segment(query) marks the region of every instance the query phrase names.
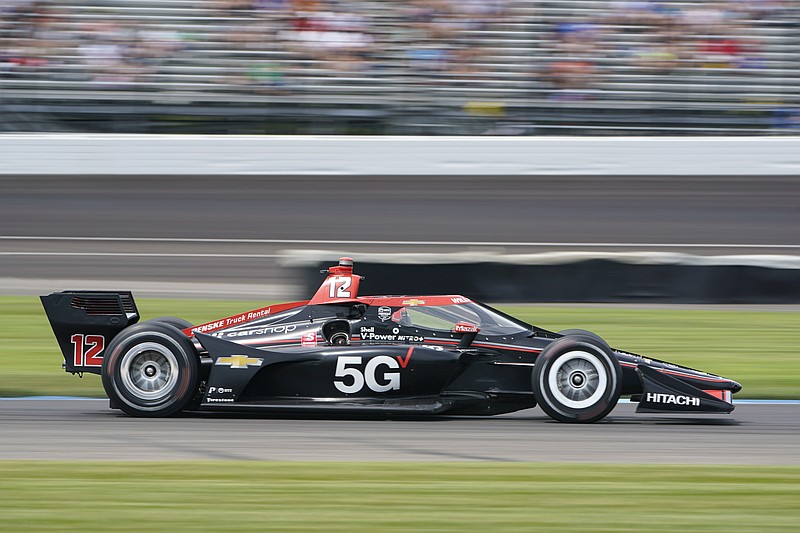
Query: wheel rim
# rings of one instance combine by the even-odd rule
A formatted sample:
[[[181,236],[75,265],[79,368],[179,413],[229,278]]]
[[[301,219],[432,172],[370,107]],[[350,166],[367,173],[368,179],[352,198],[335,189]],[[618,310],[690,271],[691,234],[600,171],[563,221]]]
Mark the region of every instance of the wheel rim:
[[[139,399],[152,402],[160,400],[170,395],[178,381],[178,363],[173,353],[161,344],[151,342],[136,345],[126,352],[122,359],[120,366],[121,378],[126,390],[131,394]]]
[[[582,409],[593,406],[603,397],[606,391],[609,377],[606,368],[597,356],[585,351],[571,351],[559,356],[548,372],[548,380],[549,388],[557,401],[567,407],[575,409]]]

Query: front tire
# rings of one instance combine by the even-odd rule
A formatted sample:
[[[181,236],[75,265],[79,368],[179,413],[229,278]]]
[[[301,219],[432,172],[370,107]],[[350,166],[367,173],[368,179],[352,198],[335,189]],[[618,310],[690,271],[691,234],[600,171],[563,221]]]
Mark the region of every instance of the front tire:
[[[161,417],[173,415],[184,409],[194,397],[199,382],[198,358],[190,340],[176,327],[164,323],[146,322],[126,329],[114,338],[107,348],[103,359],[102,380],[106,392],[112,403],[130,415],[146,417]]]
[[[570,328],[558,332],[559,335],[566,336],[582,336],[591,338],[594,341],[603,345],[607,345],[606,341],[599,335],[591,331],[575,328]]]
[[[561,422],[582,423],[590,423],[602,419],[612,411],[620,397],[622,382],[622,372],[619,362],[608,345],[593,336],[579,335],[569,335],[554,341],[545,348],[536,360],[532,375],[532,383],[533,391],[540,406],[550,417]]]

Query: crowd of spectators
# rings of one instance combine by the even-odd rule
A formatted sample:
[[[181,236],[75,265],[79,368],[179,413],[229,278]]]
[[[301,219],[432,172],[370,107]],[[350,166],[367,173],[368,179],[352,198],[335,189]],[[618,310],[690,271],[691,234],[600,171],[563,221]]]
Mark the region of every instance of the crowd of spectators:
[[[583,11],[556,23],[550,45],[546,45],[553,56],[546,70],[556,98],[584,99],[594,97],[598,83],[615,75],[651,77],[661,76],[665,83],[670,75],[698,75],[741,74],[770,67],[771,42],[765,42],[755,28],[771,26],[797,36],[793,42],[796,47],[800,36],[800,5],[783,0],[672,1],[640,0],[611,0],[604,8],[589,12]],[[791,62],[798,49],[781,55],[782,49],[778,47],[773,59]]]
[[[249,84],[256,86],[282,86],[290,74],[316,73],[331,76],[359,73],[365,75],[388,69],[412,71],[421,75],[448,70],[465,74],[480,72],[476,64],[481,55],[481,43],[467,32],[487,28],[504,15],[505,0],[411,0],[399,2],[326,0],[205,0],[164,17],[155,0],[130,15],[131,2],[104,3],[82,2],[83,8],[57,0],[5,0],[0,21],[0,67],[4,76],[44,75],[59,79],[80,79],[117,87],[154,78],[169,71],[164,66],[184,63],[217,70],[202,80]]]
[[[44,83],[73,82],[96,88],[166,90],[178,86],[204,90],[228,89],[256,93],[293,94],[309,83],[322,87],[372,82],[405,91],[445,84],[466,88],[490,85],[502,89],[527,89],[514,93],[559,100],[590,100],[602,98],[611,81],[636,82],[636,77],[650,77],[649,84],[679,76],[766,71],[791,59],[792,53],[755,28],[793,28],[796,46],[800,46],[799,3],[788,0],[574,0],[199,0],[191,4],[160,0],[3,0],[0,4],[0,78]]]

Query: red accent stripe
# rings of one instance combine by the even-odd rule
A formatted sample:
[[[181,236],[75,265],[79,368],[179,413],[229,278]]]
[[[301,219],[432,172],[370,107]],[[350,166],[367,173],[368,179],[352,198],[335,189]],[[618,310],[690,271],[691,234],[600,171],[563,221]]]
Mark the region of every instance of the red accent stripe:
[[[542,349],[530,349],[524,348],[512,347],[501,345],[496,345],[485,343],[473,343],[474,346],[482,347],[495,348],[504,350],[517,351],[529,353],[541,353]]]
[[[295,302],[270,306],[234,315],[203,324],[190,327],[183,330],[184,334],[190,337],[194,337],[194,331],[198,330],[203,333],[207,333],[243,324],[254,320],[258,320],[269,317],[284,311],[307,305],[308,301]],[[248,315],[255,317],[251,319],[247,319]]]
[[[528,353],[539,353],[543,350],[539,349],[522,348],[486,343],[473,343],[472,346],[478,347],[499,349],[503,350],[518,351]],[[437,344],[450,345],[454,346],[458,345],[458,341],[443,340],[437,339],[432,339],[428,338],[423,342],[429,344]]]
[[[371,306],[378,306],[376,305],[395,307],[418,306],[436,306],[457,305],[471,303],[470,299],[460,295],[408,295],[404,296],[369,296],[359,297],[358,300]]]
[[[720,379],[710,378],[679,372],[659,369],[658,371],[665,374],[675,375],[678,376],[704,381],[722,383],[730,381],[726,379]]]
[[[707,394],[712,396],[722,401],[729,403],[731,402],[731,396],[730,398],[731,393],[730,391],[722,390],[702,390]]]
[[[674,371],[663,369],[655,369],[659,372],[665,374],[704,381],[720,383],[725,383],[729,381],[729,380],[722,378],[713,378],[695,375],[682,372]],[[624,362],[620,362],[621,366],[636,368],[639,364]]]

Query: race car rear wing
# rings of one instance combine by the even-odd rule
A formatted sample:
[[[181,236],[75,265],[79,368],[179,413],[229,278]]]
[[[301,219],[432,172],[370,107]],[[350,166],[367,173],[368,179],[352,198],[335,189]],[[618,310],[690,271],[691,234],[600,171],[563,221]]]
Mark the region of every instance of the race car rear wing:
[[[68,372],[75,373],[86,372],[100,374],[105,347],[122,330],[138,321],[140,317],[132,293],[128,291],[63,291],[40,297],[44,308],[64,358],[63,368]]]

